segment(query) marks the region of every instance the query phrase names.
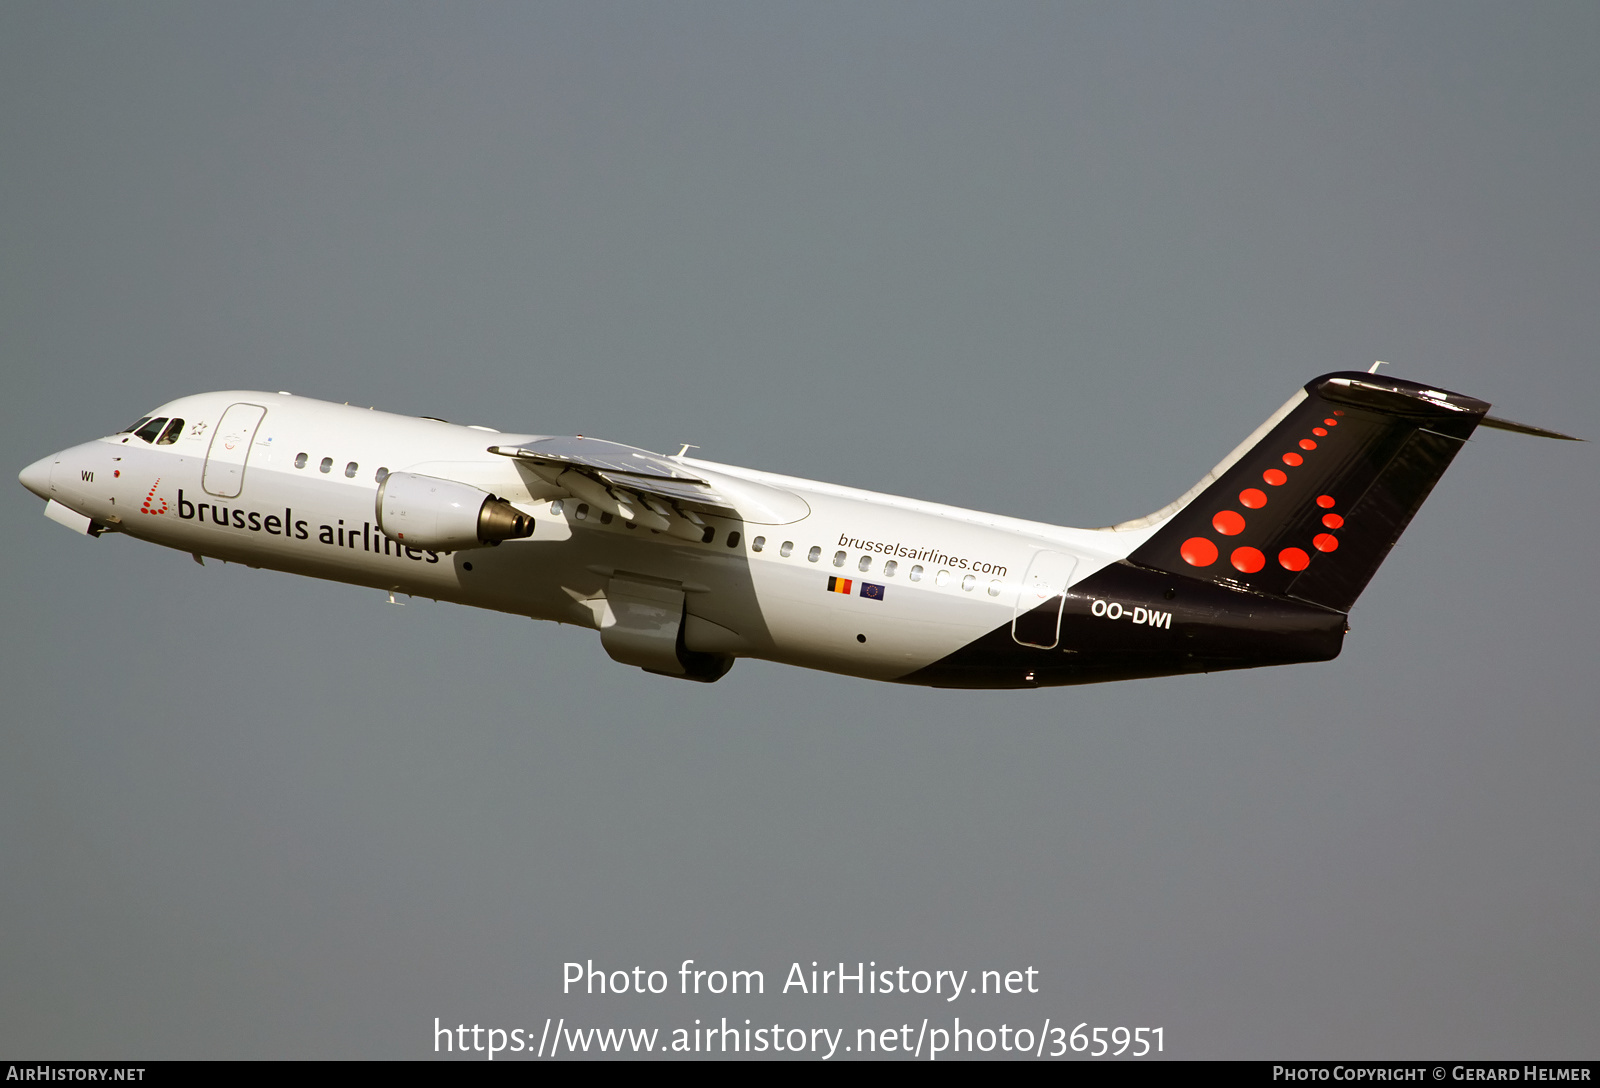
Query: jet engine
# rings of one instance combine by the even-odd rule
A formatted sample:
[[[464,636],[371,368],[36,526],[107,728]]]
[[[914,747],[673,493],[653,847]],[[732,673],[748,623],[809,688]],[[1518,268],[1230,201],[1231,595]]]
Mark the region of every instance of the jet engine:
[[[407,547],[440,551],[453,551],[497,545],[506,540],[530,537],[534,531],[534,519],[492,494],[463,483],[411,473],[392,472],[379,487],[376,499],[376,516],[380,532]]]

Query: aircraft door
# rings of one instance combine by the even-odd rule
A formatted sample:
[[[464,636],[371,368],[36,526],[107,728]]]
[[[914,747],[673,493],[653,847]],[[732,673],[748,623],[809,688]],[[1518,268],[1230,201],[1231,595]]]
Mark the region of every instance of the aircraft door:
[[[1014,640],[1019,644],[1046,649],[1054,648],[1057,644],[1065,592],[1071,581],[1077,562],[1077,557],[1042,549],[1035,554],[1029,566],[1015,605],[1012,629]]]
[[[249,453],[256,433],[267,409],[259,405],[235,403],[226,410],[215,428],[204,466],[202,483],[205,490],[212,495],[223,498],[234,498],[240,494]]]

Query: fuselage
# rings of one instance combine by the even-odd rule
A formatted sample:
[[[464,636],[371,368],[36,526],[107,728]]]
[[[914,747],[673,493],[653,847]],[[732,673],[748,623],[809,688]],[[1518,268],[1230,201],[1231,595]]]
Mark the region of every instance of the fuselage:
[[[1132,567],[1124,561],[1157,527],[1118,532],[1060,527],[683,457],[671,460],[741,499],[734,510],[696,517],[705,534],[692,540],[625,519],[493,452],[540,439],[276,393],[229,391],[182,397],[153,410],[142,428],[73,446],[24,470],[24,485],[101,530],[207,557],[602,630],[613,657],[651,669],[653,638],[681,657],[758,658],[867,678],[951,686],[1025,687],[1324,658],[1336,655],[1345,617],[1320,610],[1310,617],[1252,598],[1253,617],[1237,624],[1227,615],[1245,594]],[[379,487],[396,472],[470,485],[532,516],[532,535],[489,546],[442,549],[395,539],[380,526]],[[631,593],[666,618],[632,650],[612,626],[631,621],[618,604]],[[1205,640],[1221,631],[1224,652],[1207,657]]]

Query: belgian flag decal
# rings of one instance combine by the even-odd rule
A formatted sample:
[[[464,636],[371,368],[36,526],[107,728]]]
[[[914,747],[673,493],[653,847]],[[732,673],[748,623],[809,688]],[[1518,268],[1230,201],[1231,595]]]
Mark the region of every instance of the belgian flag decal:
[[[852,580],[830,576],[828,579],[827,586],[828,591],[848,595],[851,593],[853,584]]]

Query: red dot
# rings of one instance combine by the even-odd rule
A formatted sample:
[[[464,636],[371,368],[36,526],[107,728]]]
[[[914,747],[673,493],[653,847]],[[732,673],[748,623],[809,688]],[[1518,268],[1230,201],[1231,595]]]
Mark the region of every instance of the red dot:
[[[1282,457],[1283,462],[1293,467],[1303,464],[1303,457],[1299,454],[1290,452],[1284,454]]]
[[[1280,552],[1278,558],[1281,565],[1291,571],[1303,571],[1309,564],[1310,558],[1306,552],[1297,548],[1286,548]]]
[[[1335,410],[1333,414],[1336,416],[1341,416],[1345,414],[1342,410]]]
[[[1309,451],[1317,448],[1317,443],[1311,439],[1301,439],[1298,444],[1301,448]]]
[[[1327,527],[1331,529],[1337,529],[1342,527],[1344,523],[1344,519],[1341,515],[1334,513],[1330,513],[1323,516],[1322,523]]]
[[[1193,566],[1200,567],[1209,566],[1217,560],[1219,552],[1216,546],[1208,538],[1194,537],[1184,542],[1180,549],[1180,554],[1184,561]]]
[[[1255,573],[1261,570],[1265,564],[1265,557],[1260,550],[1250,547],[1240,547],[1231,554],[1231,563],[1238,570],[1245,573]]]
[[[1326,436],[1328,432],[1325,428],[1317,427],[1313,429],[1313,434],[1322,437]]]
[[[1287,475],[1282,471],[1276,468],[1267,470],[1263,474],[1263,478],[1266,483],[1273,486],[1282,486],[1287,480]]]
[[[1213,526],[1220,533],[1227,536],[1236,536],[1245,529],[1245,518],[1234,510],[1224,510],[1217,513],[1213,519]]]
[[[1255,488],[1249,488],[1240,493],[1239,500],[1242,505],[1251,509],[1260,509],[1266,504],[1267,498],[1264,492]]]
[[[1332,508],[1336,503],[1334,499],[1328,495],[1322,495],[1317,498],[1316,502],[1319,507],[1326,509]]]
[[[1323,422],[1327,427],[1332,427],[1336,426],[1338,421],[1332,418],[1326,418]]]
[[[1316,549],[1321,552],[1328,553],[1335,551],[1339,545],[1337,538],[1327,533],[1315,535],[1313,540],[1313,544]]]

